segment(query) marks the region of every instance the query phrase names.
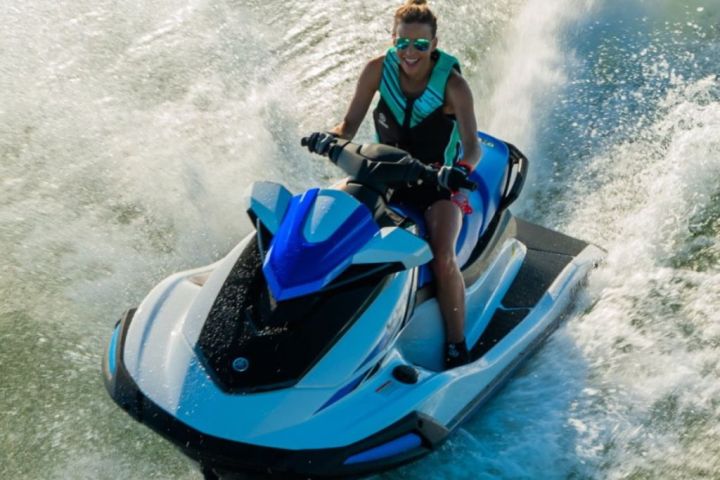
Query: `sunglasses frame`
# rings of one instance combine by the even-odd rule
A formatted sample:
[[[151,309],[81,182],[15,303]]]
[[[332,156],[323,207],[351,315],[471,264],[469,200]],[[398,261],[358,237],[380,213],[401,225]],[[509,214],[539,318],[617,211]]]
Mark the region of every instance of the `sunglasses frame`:
[[[410,47],[411,43],[415,50],[421,52],[425,52],[429,51],[433,41],[425,38],[411,39],[407,37],[397,37],[394,42],[395,47],[399,50],[405,50]]]

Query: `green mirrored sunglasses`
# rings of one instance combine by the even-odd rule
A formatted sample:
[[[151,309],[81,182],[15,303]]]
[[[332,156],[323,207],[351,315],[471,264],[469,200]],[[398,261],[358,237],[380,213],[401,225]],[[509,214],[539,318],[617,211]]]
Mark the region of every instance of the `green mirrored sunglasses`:
[[[421,38],[413,40],[409,38],[403,37],[398,37],[395,41],[395,47],[399,50],[405,50],[410,46],[411,42],[413,46],[417,51],[424,52],[429,50],[431,44],[431,40]]]

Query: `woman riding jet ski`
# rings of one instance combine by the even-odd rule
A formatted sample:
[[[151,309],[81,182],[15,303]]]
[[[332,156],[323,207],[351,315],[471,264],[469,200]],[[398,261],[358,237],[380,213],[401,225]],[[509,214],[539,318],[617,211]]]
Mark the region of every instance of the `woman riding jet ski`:
[[[344,121],[327,134],[318,132],[303,141],[312,152],[327,156],[350,176],[344,190],[312,189],[294,196],[278,183],[262,182],[252,185],[247,208],[256,230],[218,263],[168,277],[116,325],[104,364],[106,385],[113,399],[135,418],[160,433],[201,464],[207,479],[244,470],[299,478],[362,475],[409,462],[433,450],[502,383],[529,353],[552,331],[571,302],[574,291],[603,253],[597,247],[512,217],[507,208],[519,194],[527,172],[527,160],[515,147],[476,131],[472,97],[455,58],[437,49],[436,19],[423,0],[412,0],[396,11],[392,49],[366,66]],[[380,146],[350,143],[377,90],[381,98],[374,115]],[[462,197],[450,195],[462,187]],[[428,164],[442,163],[437,171]]]
[[[519,195],[527,170],[527,160],[517,149],[489,135],[478,133],[484,156],[469,178],[476,189],[464,191],[470,212],[464,216],[456,250],[466,288],[467,319],[464,331],[469,351],[470,363],[448,370],[444,368],[444,327],[428,263],[432,258],[422,214],[387,202],[392,188],[409,184],[436,185],[439,173],[399,149],[380,144],[359,145],[335,138],[322,151],[350,176],[345,191],[313,188],[296,196],[277,183],[255,182],[248,197],[248,212],[257,229],[214,265],[174,274],[155,287],[136,309],[129,310],[116,325],[103,364],[105,384],[112,398],[133,417],[165,437],[200,464],[207,478],[248,471],[288,478],[317,478],[366,474],[409,462],[437,448],[473,410],[479,407],[556,326],[570,305],[576,290],[603,252],[594,246],[514,217],[506,207]]]
[[[393,46],[383,55],[369,61],[362,71],[344,120],[332,129],[331,133],[347,140],[352,140],[363,120],[376,93],[380,96],[373,115],[378,142],[403,149],[424,163],[441,165],[437,182],[406,186],[394,193],[392,201],[410,205],[425,217],[428,239],[433,255],[430,267],[436,279],[437,298],[445,325],[446,343],[445,363],[448,369],[466,363],[469,358],[464,332],[465,311],[463,278],[455,257],[455,247],[462,223],[463,204],[452,193],[464,184],[480,158],[480,150],[476,137],[477,126],[470,87],[460,73],[460,64],[456,58],[438,48],[437,19],[424,0],[408,0],[394,12],[392,38]],[[309,147],[313,152],[318,142],[311,138]]]

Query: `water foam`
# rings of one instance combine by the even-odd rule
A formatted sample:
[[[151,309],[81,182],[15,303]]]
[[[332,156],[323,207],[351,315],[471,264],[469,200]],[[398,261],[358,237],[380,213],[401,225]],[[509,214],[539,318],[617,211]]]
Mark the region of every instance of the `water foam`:
[[[714,76],[672,89],[661,106],[666,114],[646,132],[649,141],[629,142],[591,160],[596,166],[612,173],[606,185],[594,192],[586,191],[569,228],[601,240],[609,251],[607,260],[590,285],[597,302],[579,323],[571,323],[571,330],[593,371],[589,384],[602,395],[603,409],[596,409],[591,401],[582,417],[601,436],[589,442],[602,445],[607,478],[621,478],[632,473],[688,472],[690,476],[718,469],[718,433],[714,427],[720,419],[717,352],[720,345],[720,330],[716,301],[720,296],[720,268],[696,260],[720,245],[718,204],[720,169],[720,81]],[[708,223],[713,227],[697,235],[693,230],[693,220]],[[700,251],[693,247],[699,242],[704,246]]]

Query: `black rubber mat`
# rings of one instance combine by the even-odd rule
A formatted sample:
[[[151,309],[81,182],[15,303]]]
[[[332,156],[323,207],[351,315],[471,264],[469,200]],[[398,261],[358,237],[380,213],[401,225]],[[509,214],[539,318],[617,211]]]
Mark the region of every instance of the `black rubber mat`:
[[[588,244],[583,241],[526,221],[516,217],[515,218],[517,233],[517,238],[530,249],[572,256],[573,257],[579,254]]]
[[[502,305],[507,308],[530,308],[534,307],[558,275],[574,257],[528,249],[524,260],[520,269],[508,291],[502,301]]]
[[[487,327],[471,351],[471,359],[474,360],[486,354],[492,348],[525,318],[530,310],[528,309],[508,310],[498,309],[493,316]]]

